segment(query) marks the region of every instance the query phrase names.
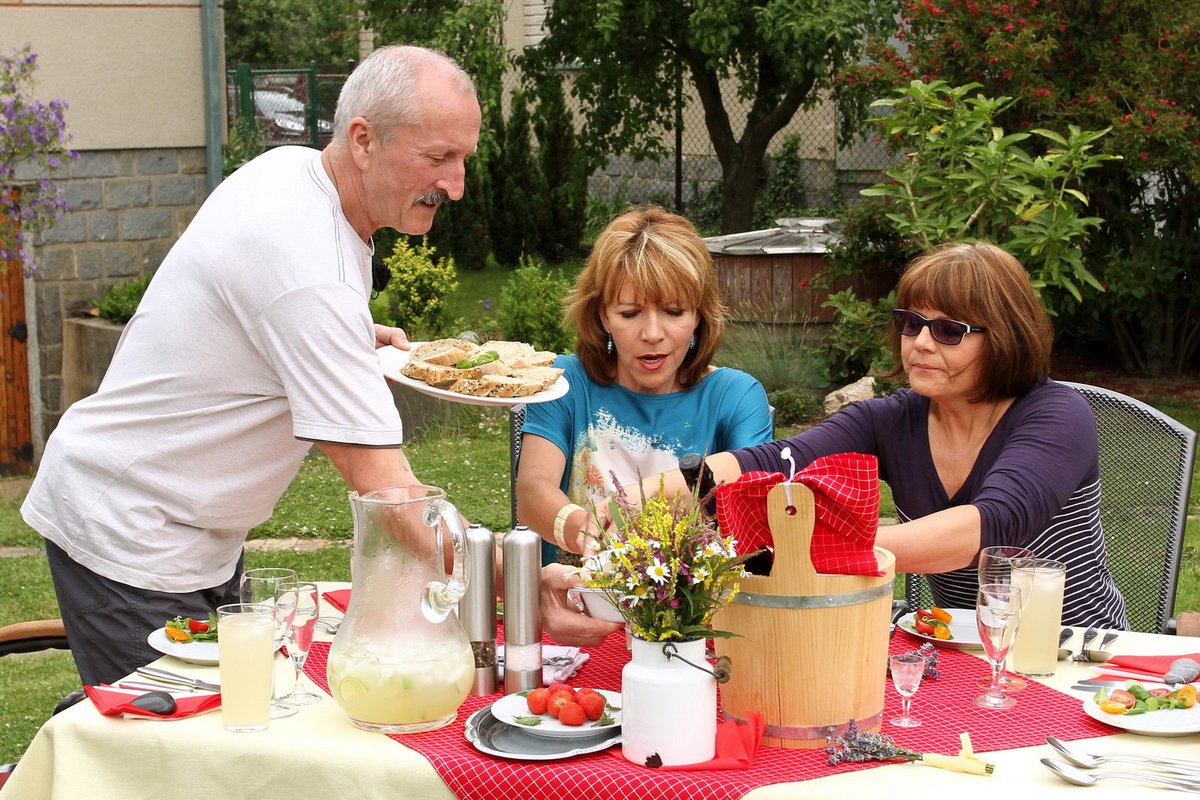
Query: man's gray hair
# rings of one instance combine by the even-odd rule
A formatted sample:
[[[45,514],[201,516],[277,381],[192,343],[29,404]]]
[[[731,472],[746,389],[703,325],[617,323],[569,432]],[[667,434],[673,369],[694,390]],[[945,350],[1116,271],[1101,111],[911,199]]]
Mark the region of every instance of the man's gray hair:
[[[390,45],[375,50],[357,66],[345,82],[340,92],[334,118],[334,145],[345,146],[350,120],[360,116],[368,120],[385,143],[399,127],[421,124],[423,115],[422,98],[418,90],[421,75],[429,70],[445,71],[462,90],[477,97],[473,79],[456,62],[441,52],[428,48],[406,45]]]

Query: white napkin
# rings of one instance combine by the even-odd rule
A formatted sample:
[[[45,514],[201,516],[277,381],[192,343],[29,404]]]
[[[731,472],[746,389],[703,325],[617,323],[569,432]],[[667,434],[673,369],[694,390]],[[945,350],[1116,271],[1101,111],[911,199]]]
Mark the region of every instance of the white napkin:
[[[578,647],[572,647],[549,645],[542,645],[543,667],[543,685],[558,682],[563,682],[575,675],[585,662],[590,658],[589,654],[581,652]],[[504,669],[504,646],[497,646],[497,659],[500,679],[503,679]]]

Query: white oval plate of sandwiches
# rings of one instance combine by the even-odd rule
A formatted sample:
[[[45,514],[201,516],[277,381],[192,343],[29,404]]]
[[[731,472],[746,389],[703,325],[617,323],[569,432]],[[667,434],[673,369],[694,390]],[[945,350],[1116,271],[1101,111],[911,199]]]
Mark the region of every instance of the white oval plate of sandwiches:
[[[566,395],[568,385],[562,370],[552,366],[557,354],[546,351],[538,351],[530,344],[519,342],[491,341],[478,345],[459,339],[440,339],[429,342],[413,343],[407,352],[388,345],[377,350],[384,376],[395,382],[431,396],[467,404],[487,406],[509,406],[550,401]]]

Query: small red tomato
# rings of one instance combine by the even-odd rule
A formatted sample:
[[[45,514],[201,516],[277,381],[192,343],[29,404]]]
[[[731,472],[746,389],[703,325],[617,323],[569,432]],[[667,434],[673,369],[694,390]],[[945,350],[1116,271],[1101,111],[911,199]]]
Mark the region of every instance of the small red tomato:
[[[1132,708],[1136,702],[1135,696],[1127,691],[1118,689],[1113,691],[1109,696],[1109,700],[1114,702],[1121,703],[1127,709]]]
[[[198,620],[189,618],[188,621],[188,627],[190,632],[195,633],[201,633],[209,631],[209,626],[208,622]]]
[[[917,633],[929,636],[933,636],[935,632],[934,626],[930,623],[920,618],[915,620],[914,626]]]
[[[1164,688],[1157,688],[1148,690],[1148,695],[1156,697],[1166,697],[1171,694],[1171,690]]]

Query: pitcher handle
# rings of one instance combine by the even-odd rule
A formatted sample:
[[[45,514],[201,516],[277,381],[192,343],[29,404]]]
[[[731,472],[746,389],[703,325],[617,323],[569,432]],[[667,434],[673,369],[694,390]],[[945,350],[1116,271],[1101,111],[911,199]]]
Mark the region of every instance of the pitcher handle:
[[[449,531],[452,549],[452,568],[446,582],[432,581],[426,584],[422,593],[421,604],[422,615],[432,623],[441,623],[463,598],[467,590],[466,535],[460,516],[453,505],[444,501],[438,501],[434,523],[436,527],[437,552],[441,553],[443,548],[442,529]]]

